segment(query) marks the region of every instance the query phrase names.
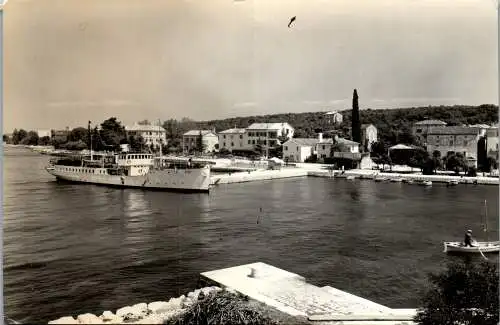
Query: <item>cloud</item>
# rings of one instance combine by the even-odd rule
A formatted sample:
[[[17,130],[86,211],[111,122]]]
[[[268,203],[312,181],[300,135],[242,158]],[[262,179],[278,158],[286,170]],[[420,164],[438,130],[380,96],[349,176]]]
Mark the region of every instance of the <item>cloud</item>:
[[[324,101],[320,100],[307,100],[303,101],[304,104],[309,105],[325,105],[326,103]]]
[[[137,106],[140,104],[133,101],[123,100],[111,99],[113,100],[95,101],[63,101],[51,102],[47,103],[47,107],[57,108],[61,107],[66,108],[74,108],[97,107],[124,107]]]
[[[234,104],[234,107],[256,107],[257,105],[257,103],[255,102],[242,102]]]

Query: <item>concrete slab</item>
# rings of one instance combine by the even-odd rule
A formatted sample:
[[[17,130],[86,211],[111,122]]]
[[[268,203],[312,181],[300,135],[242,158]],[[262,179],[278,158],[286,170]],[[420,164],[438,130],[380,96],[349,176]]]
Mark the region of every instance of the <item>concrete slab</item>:
[[[224,269],[201,273],[203,281],[212,283],[222,287],[228,288],[268,305],[293,316],[304,316],[309,318],[313,324],[355,324],[374,324],[411,324],[414,310],[394,310],[390,308],[329,286],[323,287],[318,287],[308,283],[304,277],[267,264],[258,262]]]

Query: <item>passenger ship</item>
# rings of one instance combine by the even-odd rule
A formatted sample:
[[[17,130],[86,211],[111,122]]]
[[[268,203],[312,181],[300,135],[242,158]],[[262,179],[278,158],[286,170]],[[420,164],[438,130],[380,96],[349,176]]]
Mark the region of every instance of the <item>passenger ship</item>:
[[[122,187],[128,187],[185,191],[192,192],[209,192],[210,184],[210,165],[215,163],[208,161],[200,161],[194,162],[190,159],[159,157],[155,157],[151,154],[139,153],[99,154],[99,159],[95,159],[91,151],[90,160],[83,156],[53,160],[46,169],[51,174],[59,180],[74,182],[98,184]]]

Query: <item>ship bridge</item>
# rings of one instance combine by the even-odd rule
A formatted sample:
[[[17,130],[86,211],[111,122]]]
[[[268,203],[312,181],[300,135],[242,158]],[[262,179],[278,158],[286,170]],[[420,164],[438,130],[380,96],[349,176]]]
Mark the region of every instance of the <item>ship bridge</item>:
[[[152,154],[138,153],[122,153],[117,156],[117,162],[118,166],[124,167],[137,166],[153,166],[154,163]]]

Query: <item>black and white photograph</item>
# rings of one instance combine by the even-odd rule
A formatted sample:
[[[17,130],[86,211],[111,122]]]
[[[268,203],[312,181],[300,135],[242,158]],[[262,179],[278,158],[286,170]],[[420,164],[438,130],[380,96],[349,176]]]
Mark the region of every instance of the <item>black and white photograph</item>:
[[[3,322],[9,324],[316,325],[499,325],[499,144],[500,0],[9,0],[0,7],[2,70],[2,256]]]

